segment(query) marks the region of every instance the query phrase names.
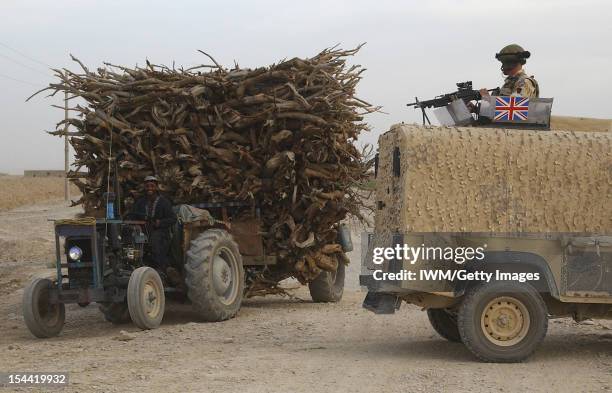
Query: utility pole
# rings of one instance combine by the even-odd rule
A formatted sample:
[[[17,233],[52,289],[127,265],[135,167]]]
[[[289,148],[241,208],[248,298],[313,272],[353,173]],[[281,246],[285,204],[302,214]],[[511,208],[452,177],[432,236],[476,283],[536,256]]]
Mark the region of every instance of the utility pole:
[[[65,91],[65,103],[64,107],[65,111],[65,122],[64,129],[65,147],[64,151],[65,155],[65,182],[64,186],[65,192],[65,201],[69,201],[70,199],[69,183],[68,179],[69,163],[69,152],[68,129],[68,121],[67,123],[68,117],[68,93],[69,92]]]

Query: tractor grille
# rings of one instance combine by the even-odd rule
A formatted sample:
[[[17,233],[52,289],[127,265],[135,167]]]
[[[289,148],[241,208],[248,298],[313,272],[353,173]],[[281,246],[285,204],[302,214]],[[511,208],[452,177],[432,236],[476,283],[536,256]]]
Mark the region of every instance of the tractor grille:
[[[71,237],[66,239],[65,246],[65,253],[68,266],[68,270],[69,288],[85,288],[92,287],[94,283],[93,264],[93,256],[90,238],[75,238]],[[78,264],[68,258],[68,252],[72,246],[78,246],[83,251],[83,255]]]

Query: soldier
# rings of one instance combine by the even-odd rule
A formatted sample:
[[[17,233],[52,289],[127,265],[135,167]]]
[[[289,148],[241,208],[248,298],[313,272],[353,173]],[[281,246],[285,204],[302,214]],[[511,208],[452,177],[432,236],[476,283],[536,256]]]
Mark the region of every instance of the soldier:
[[[501,69],[504,75],[508,75],[504,83],[500,90],[500,95],[505,96],[517,96],[535,98],[539,97],[539,87],[537,82],[533,76],[528,76],[522,67],[526,63],[526,59],[530,57],[530,52],[525,50],[520,46],[516,44],[510,44],[500,50],[494,57],[502,63]],[[484,88],[479,91],[484,96],[489,96],[489,93]]]

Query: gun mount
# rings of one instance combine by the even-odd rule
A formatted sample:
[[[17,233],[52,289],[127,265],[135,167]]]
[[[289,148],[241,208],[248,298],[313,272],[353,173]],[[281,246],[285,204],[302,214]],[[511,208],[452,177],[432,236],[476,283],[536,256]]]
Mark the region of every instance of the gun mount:
[[[479,126],[532,129],[550,129],[550,116],[553,98],[501,97],[499,88],[487,89],[490,94],[483,97],[480,91],[473,89],[472,81],[456,82],[457,90],[453,92],[440,95],[428,100],[421,101],[415,96],[415,101],[406,105],[421,109],[423,125],[432,124],[426,112],[426,108],[434,108],[434,113],[440,124],[450,126]]]

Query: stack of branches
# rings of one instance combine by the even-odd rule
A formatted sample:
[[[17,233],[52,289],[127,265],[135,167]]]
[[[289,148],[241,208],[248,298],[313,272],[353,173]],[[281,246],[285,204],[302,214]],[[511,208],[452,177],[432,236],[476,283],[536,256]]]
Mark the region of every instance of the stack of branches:
[[[176,204],[218,201],[241,201],[257,205],[261,210],[266,253],[278,255],[281,262],[276,279],[292,275],[305,282],[317,276],[321,270],[335,271],[339,263],[347,262],[337,241],[337,224],[349,214],[360,217],[363,205],[359,185],[367,180],[371,152],[357,149],[355,143],[361,131],[368,130],[362,116],[378,109],[354,96],[363,68],[346,64],[346,59],[360,49],[342,50],[332,48],[306,59],[295,58],[257,69],[224,68],[207,55],[214,64],[182,69],[170,68],[146,62],[146,66],[132,68],[108,64],[94,72],[74,58],[83,71],[55,70],[59,81],[42,90],[67,93],[71,98],[81,98],[70,110],[77,115],[58,124],[54,135],[62,135],[66,122],[78,131],[68,133],[75,152],[74,170],[68,175],[83,194],[74,204],[83,204],[86,212],[95,215],[103,210],[103,197],[113,173],[109,161],[116,162],[121,190],[127,204],[141,191],[143,177],[152,174],[158,175],[164,193]]]

